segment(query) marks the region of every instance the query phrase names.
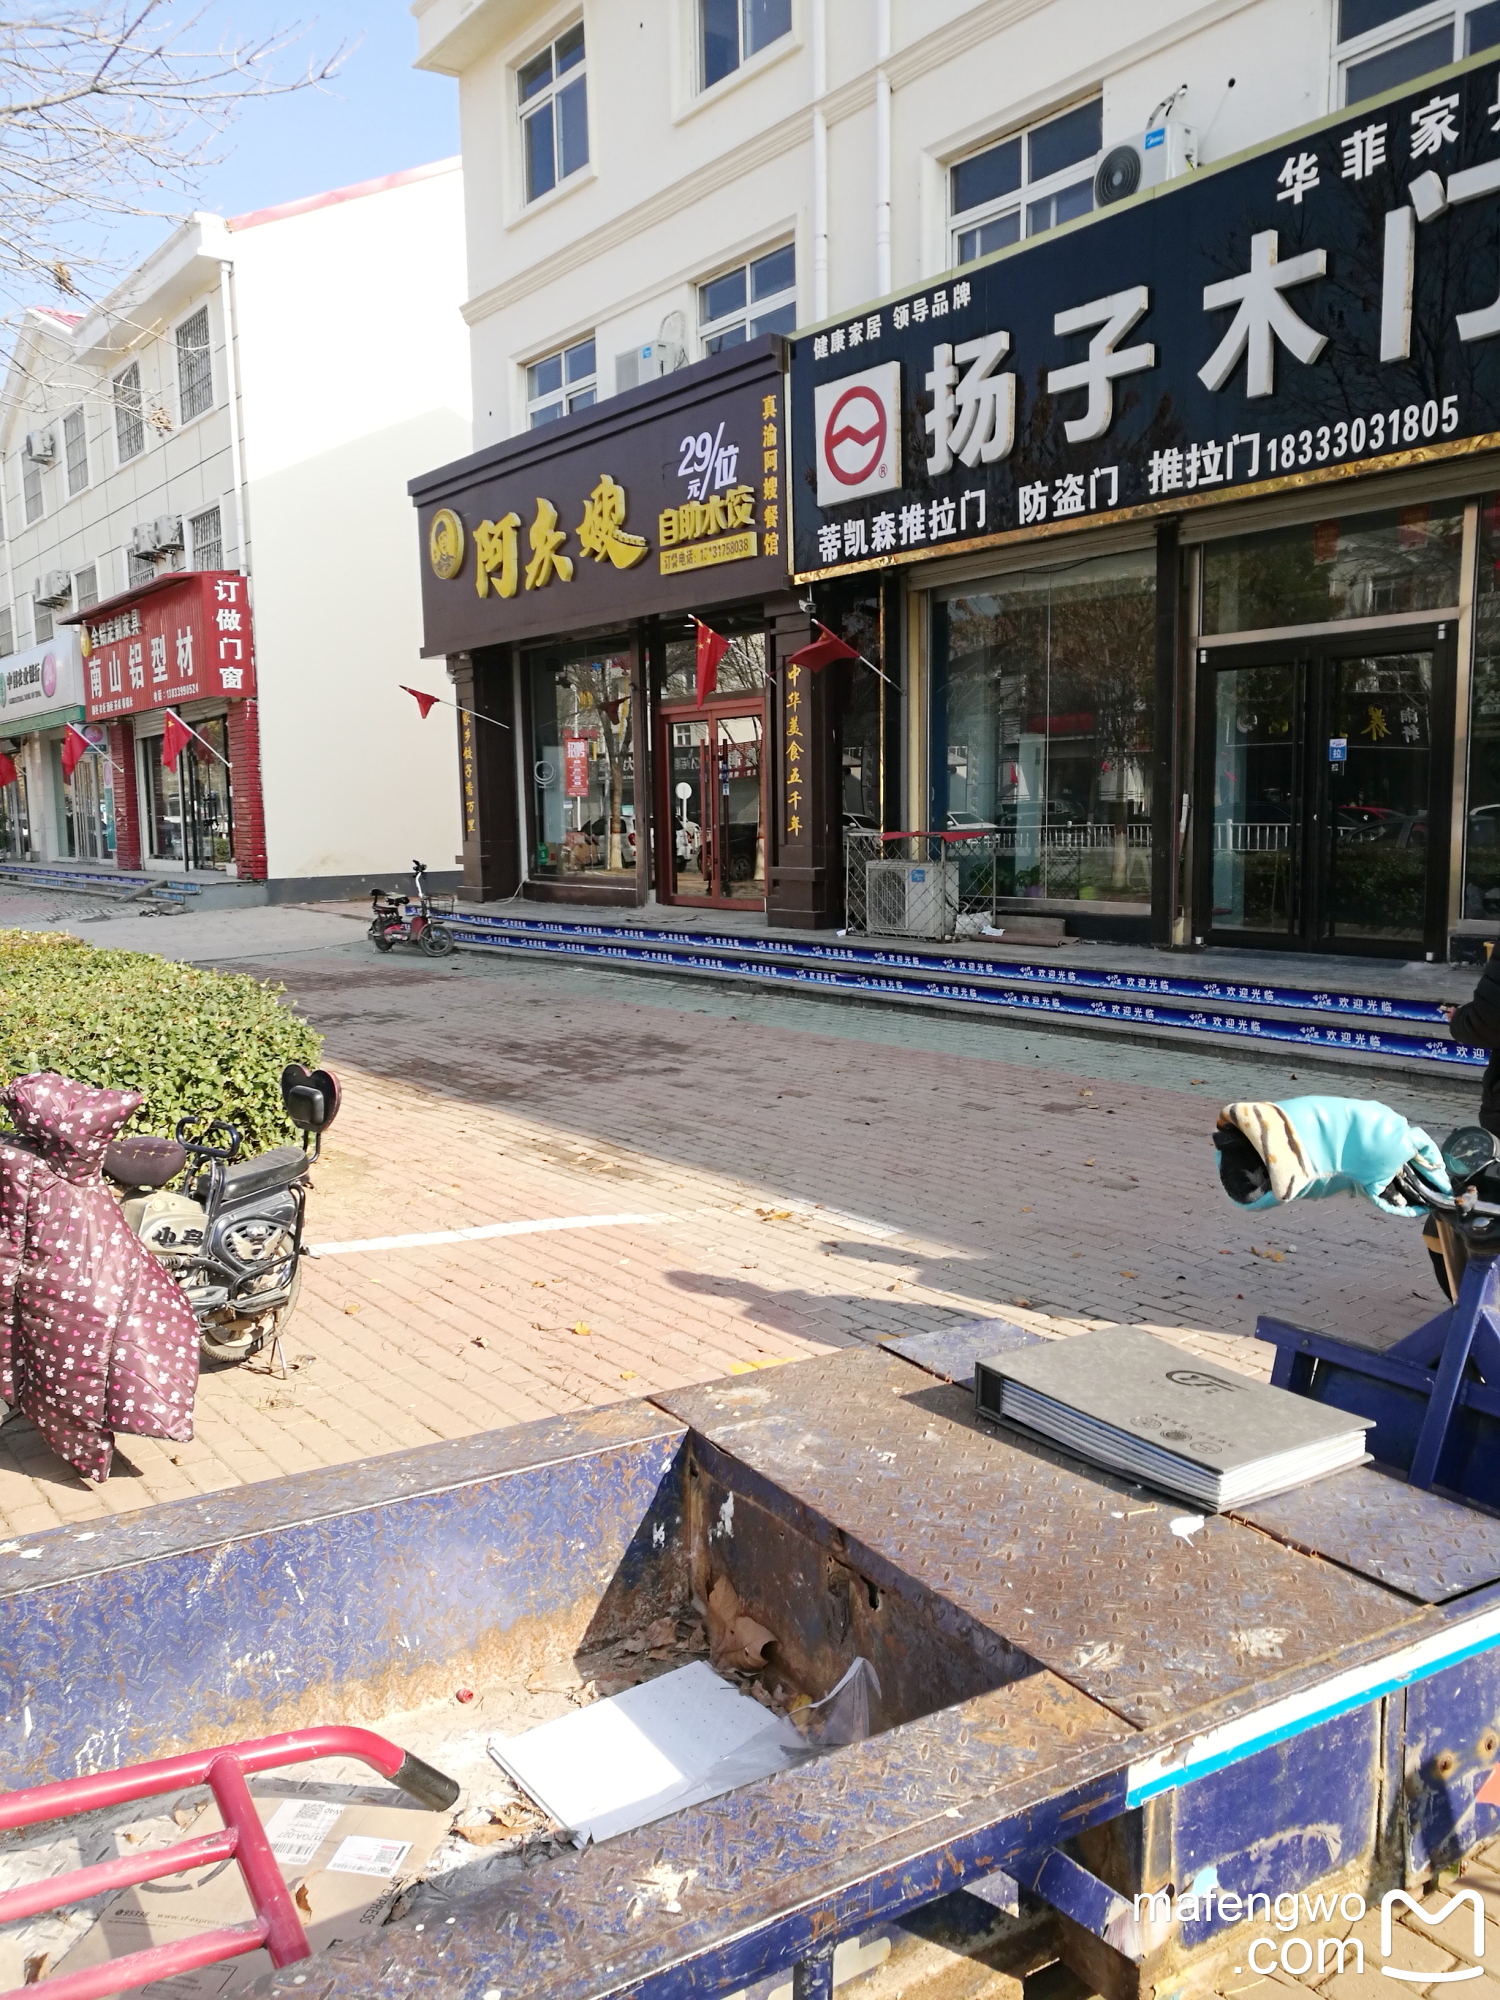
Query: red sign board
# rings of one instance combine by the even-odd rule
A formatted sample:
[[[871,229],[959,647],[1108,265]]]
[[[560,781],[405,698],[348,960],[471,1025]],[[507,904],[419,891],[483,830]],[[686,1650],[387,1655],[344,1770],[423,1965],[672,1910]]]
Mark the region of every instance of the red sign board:
[[[86,711],[92,721],[218,696],[241,700],[256,693],[254,647],[246,577],[236,572],[189,572],[91,609],[78,623],[82,627]]]
[[[590,789],[589,772],[589,740],[585,737],[570,736],[565,738],[563,744],[565,767],[565,796],[572,798],[586,798]]]

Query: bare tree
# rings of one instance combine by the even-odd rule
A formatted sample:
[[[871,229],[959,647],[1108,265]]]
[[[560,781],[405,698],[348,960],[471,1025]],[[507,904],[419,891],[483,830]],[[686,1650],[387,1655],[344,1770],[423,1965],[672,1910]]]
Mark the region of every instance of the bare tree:
[[[18,303],[41,282],[51,291],[80,299],[115,272],[98,244],[111,223],[129,217],[176,218],[190,199],[219,134],[245,101],[321,85],[333,75],[344,53],[279,74],[297,31],[279,31],[240,41],[199,42],[205,14],[175,7],[167,0],[128,0],[128,4],[47,5],[19,17],[0,17],[0,288]]]

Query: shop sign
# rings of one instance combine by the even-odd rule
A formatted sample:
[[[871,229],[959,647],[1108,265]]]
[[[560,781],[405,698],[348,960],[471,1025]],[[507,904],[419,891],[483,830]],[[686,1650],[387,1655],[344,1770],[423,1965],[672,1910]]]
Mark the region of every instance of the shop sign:
[[[782,454],[782,343],[770,338],[661,379],[658,385],[539,429],[414,483],[422,534],[425,653],[443,653],[696,608],[707,601],[764,594],[787,585]]]
[[[571,798],[587,798],[590,789],[589,770],[589,738],[570,735],[564,739],[565,795]]]
[[[111,601],[75,619],[82,631],[87,714],[92,721],[215,696],[239,700],[256,692],[254,648],[246,578],[237,572],[186,572],[166,583]]]
[[[32,726],[28,718],[46,716],[83,705],[83,682],[77,633],[63,626],[50,641],[0,659],[0,734],[13,735]]]
[[[1493,57],[1443,73],[1412,93],[1364,103],[1259,152],[1184,178],[794,341],[791,366],[791,457],[796,492],[794,566],[799,577],[855,570],[1107,520],[1152,515],[1500,445],[1500,75]]]

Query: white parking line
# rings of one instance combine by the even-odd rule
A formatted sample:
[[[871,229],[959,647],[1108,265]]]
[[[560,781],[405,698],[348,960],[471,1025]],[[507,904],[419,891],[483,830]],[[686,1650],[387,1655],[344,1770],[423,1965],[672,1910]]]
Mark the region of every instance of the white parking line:
[[[315,1258],[364,1252],[423,1247],[537,1233],[615,1226],[661,1224],[673,1219],[664,1213],[622,1213],[609,1215],[578,1216],[486,1224],[461,1229],[391,1236],[311,1246],[308,1254]]]

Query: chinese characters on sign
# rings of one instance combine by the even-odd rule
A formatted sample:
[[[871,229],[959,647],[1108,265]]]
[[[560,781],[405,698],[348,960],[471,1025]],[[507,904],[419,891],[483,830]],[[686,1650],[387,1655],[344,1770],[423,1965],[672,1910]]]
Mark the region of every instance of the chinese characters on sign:
[[[254,648],[246,579],[236,572],[190,572],[173,579],[168,587],[147,591],[134,606],[100,619],[81,620],[87,717],[98,720],[211,696],[240,699],[255,693]]]
[[[467,710],[460,710],[461,775],[462,779],[464,826],[465,838],[473,838],[477,832],[477,810],[475,786],[475,767],[472,720]]]
[[[801,810],[803,795],[802,755],[805,744],[802,721],[803,697],[800,687],[803,669],[794,663],[786,665],[784,672],[786,686],[783,698],[784,728],[784,821],[786,839],[801,840],[803,832]]]
[[[1500,433],[1500,308],[1493,253],[1500,222],[1500,78],[1492,62],[1378,110],[1329,120],[1325,129],[1220,170],[1200,173],[997,255],[965,276],[793,343],[792,434],[795,479],[817,493],[817,506],[798,506],[796,574],[884,561],[927,547],[1203,497],[1273,478],[1328,478],[1378,460],[1435,457]],[[877,479],[871,475],[886,436],[905,440],[910,463]],[[888,404],[880,391],[888,369],[897,385]]]
[[[584,736],[572,735],[564,738],[563,747],[565,771],[565,796],[572,798],[587,798],[590,789],[589,768],[589,739]]]

